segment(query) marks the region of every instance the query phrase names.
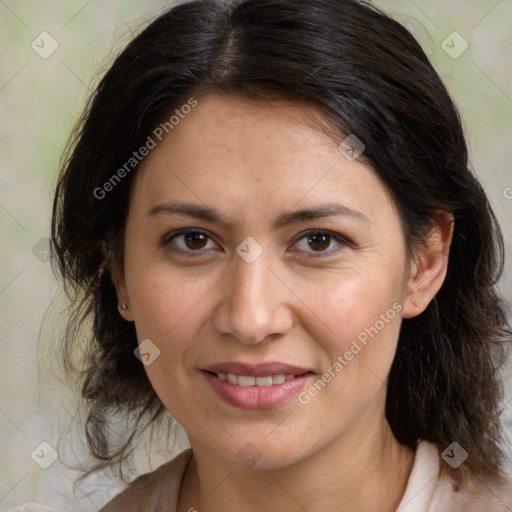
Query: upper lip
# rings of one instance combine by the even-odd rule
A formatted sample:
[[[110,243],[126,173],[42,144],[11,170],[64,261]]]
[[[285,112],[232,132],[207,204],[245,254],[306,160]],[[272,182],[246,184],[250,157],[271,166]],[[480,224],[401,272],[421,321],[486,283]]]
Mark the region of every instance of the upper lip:
[[[204,368],[205,371],[216,373],[227,373],[239,375],[259,377],[273,375],[287,375],[292,374],[298,376],[310,372],[310,370],[300,367],[278,362],[268,362],[256,364],[252,364],[241,362],[221,362]]]

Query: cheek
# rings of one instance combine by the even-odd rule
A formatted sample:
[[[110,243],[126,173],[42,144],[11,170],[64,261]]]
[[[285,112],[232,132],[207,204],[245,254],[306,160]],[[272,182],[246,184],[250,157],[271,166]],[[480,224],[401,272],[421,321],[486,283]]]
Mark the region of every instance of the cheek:
[[[153,335],[160,338],[182,319],[185,320],[189,315],[193,315],[194,308],[212,285],[210,283],[211,279],[205,273],[206,279],[199,278],[191,272],[179,271],[166,261],[164,256],[151,254],[135,245],[130,253],[130,247],[127,246],[125,263],[126,281],[133,312],[139,327],[150,330]]]
[[[159,356],[145,369],[153,387],[167,408],[175,414],[177,421],[184,420],[190,415],[199,415],[203,412],[200,407],[196,410],[190,405],[189,394],[185,391],[189,377],[187,373],[189,359],[197,362],[196,348],[193,341],[199,339],[200,330],[207,318],[208,293],[214,285],[210,278],[202,279],[194,279],[172,271],[168,263],[158,263],[131,265],[127,260],[126,269],[127,283],[134,316],[138,342],[149,338],[159,349]],[[185,410],[185,417],[181,416]]]
[[[374,398],[385,383],[394,357],[401,324],[401,303],[402,277],[396,266],[393,271],[383,266],[372,265],[354,269],[341,275],[333,275],[309,297],[306,303],[317,314],[309,316],[316,325],[316,331],[311,333],[328,357],[322,359],[323,382],[327,382],[325,388],[320,383],[316,389],[306,390],[305,402],[309,396],[316,401],[316,407],[330,406],[334,403],[342,406],[332,410],[345,411],[360,408],[364,409]],[[324,396],[320,400],[316,399],[317,394]]]
[[[325,338],[333,345],[341,350],[354,338],[360,333],[377,324],[378,330],[389,331],[387,327],[393,324],[399,324],[400,315],[396,313],[402,299],[402,275],[398,275],[398,270],[380,269],[373,265],[330,274],[325,276],[322,281],[311,282],[307,284],[296,281],[295,286],[297,294],[311,311],[310,318],[317,324],[319,329],[325,330]],[[383,330],[383,321],[387,329]]]

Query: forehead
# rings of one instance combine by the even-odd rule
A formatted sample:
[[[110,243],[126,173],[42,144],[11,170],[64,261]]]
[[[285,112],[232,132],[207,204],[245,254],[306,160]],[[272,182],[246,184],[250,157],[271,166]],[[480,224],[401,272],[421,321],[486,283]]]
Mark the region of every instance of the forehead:
[[[148,162],[154,163],[155,159],[164,160],[167,156],[171,159],[179,158],[181,162],[194,161],[195,165],[207,158],[204,167],[211,167],[220,161],[224,163],[235,158],[240,162],[239,171],[243,172],[249,163],[257,164],[270,156],[275,162],[285,158],[289,163],[291,156],[298,160],[309,150],[320,147],[330,146],[334,143],[326,136],[321,133],[321,126],[327,126],[327,121],[311,103],[303,102],[298,103],[284,100],[262,100],[258,101],[236,96],[213,93],[198,98],[196,107],[180,119],[173,115],[173,127],[168,125],[164,139],[143,163],[141,170],[145,169]],[[214,155],[216,160],[209,160]]]
[[[238,209],[263,207],[290,208],[295,205],[305,206],[317,200],[344,202],[348,208],[363,208],[371,215],[379,202],[392,207],[389,194],[373,170],[359,159],[351,161],[340,150],[337,143],[321,129],[329,123],[312,104],[283,101],[256,101],[234,96],[210,94],[197,98],[197,106],[182,118],[144,160],[135,181],[135,198],[143,199],[148,207],[155,206],[148,204],[184,197],[207,204],[236,205]]]

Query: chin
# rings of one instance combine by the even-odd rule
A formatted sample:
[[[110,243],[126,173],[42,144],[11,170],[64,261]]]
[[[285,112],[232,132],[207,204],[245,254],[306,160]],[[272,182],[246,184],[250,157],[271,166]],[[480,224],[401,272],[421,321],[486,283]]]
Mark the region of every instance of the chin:
[[[215,451],[217,456],[232,465],[253,469],[275,469],[284,468],[301,461],[314,451],[314,447],[301,445],[291,436],[284,440],[277,438],[272,440],[267,438],[268,432],[260,436],[244,436],[231,441],[228,446],[212,446],[211,448]],[[299,437],[304,439],[305,435]]]

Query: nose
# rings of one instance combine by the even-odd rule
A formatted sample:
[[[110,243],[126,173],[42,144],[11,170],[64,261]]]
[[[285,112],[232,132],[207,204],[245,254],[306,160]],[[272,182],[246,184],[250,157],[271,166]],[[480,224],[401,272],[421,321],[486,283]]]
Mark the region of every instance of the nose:
[[[293,317],[289,302],[293,295],[285,284],[269,266],[264,252],[255,262],[248,263],[236,255],[232,270],[225,278],[222,290],[222,298],[214,314],[214,326],[220,334],[233,336],[242,343],[251,344],[257,344],[266,340],[270,337],[287,333],[293,326]]]

